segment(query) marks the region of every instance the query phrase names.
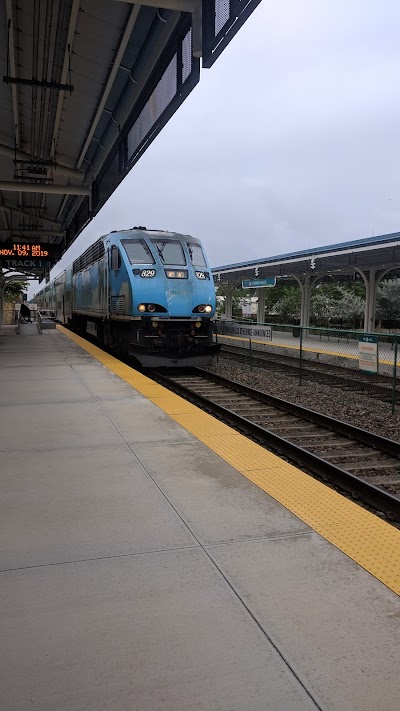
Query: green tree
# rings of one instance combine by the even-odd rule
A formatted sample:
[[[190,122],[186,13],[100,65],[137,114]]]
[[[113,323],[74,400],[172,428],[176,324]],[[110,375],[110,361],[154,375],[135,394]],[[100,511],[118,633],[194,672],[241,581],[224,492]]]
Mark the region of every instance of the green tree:
[[[266,289],[265,308],[265,314],[272,314],[276,313],[275,305],[278,301],[284,297],[285,291],[288,287],[280,284],[278,286],[272,287]]]
[[[322,321],[329,322],[330,317],[332,319],[335,300],[326,290],[318,289],[316,293],[312,296],[311,301],[311,315],[318,319]]]
[[[335,301],[333,305],[333,318],[342,319],[350,324],[357,323],[363,316],[365,309],[365,301],[355,293],[342,287],[342,294],[341,298]]]
[[[301,299],[300,288],[289,286],[284,288],[282,297],[275,303],[274,308],[275,312],[279,317],[282,323],[288,323],[294,320],[298,320],[300,318],[301,304]]]
[[[354,289],[354,283],[332,283],[318,284],[315,288],[311,301],[311,313],[320,323],[324,322],[327,326],[331,320],[344,320],[349,325],[357,324],[364,313],[365,303],[363,296],[363,290],[358,287]]]
[[[398,279],[394,279],[384,282],[378,287],[377,296],[377,317],[381,320],[395,320],[400,319],[400,278]]]
[[[4,293],[5,297],[5,301],[10,302],[14,301],[20,297],[22,293],[26,291],[28,287],[28,283],[21,281],[15,281],[8,283],[5,287]]]

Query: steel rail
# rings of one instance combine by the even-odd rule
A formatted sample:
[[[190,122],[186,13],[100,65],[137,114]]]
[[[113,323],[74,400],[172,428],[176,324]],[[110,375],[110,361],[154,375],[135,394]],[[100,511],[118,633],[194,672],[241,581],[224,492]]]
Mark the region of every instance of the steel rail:
[[[199,368],[192,369],[204,378],[225,386],[265,403],[281,409],[303,419],[306,419],[312,423],[346,436],[361,443],[391,455],[400,459],[400,443],[380,436],[371,432],[329,416],[282,399],[256,390],[250,387],[231,381],[213,373],[205,371]]]
[[[372,484],[368,483],[347,471],[251,421],[246,418],[176,382],[166,375],[157,372],[152,375],[155,380],[206,410],[275,451],[280,456],[285,456],[302,468],[306,469],[350,494],[354,499],[359,499],[374,509],[385,514],[389,519],[400,522],[400,499]],[[193,368],[191,372],[198,376],[277,408],[283,411],[359,442],[400,459],[400,443],[383,438],[367,431],[294,404],[257,391],[200,369]]]

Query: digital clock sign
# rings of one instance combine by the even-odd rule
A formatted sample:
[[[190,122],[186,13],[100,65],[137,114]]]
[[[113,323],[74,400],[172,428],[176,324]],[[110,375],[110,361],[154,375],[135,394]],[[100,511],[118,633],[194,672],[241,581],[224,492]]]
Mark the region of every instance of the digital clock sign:
[[[48,248],[40,244],[34,244],[23,242],[9,243],[5,241],[2,245],[0,241],[0,257],[50,257]]]
[[[9,259],[18,258],[46,258],[44,259],[58,258],[59,249],[53,245],[43,245],[39,243],[15,243],[7,242],[1,243],[0,241],[0,257]]]

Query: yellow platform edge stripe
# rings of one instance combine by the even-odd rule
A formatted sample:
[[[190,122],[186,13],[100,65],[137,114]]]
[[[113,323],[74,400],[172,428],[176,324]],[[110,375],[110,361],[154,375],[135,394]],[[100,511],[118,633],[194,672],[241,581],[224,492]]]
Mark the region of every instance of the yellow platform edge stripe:
[[[324,355],[334,356],[340,358],[354,360],[359,360],[359,355],[353,355],[353,354],[327,350],[323,348],[312,348],[303,346],[302,349],[303,352],[323,354]],[[251,338],[252,344],[258,344],[263,345],[266,349],[271,348],[278,348],[295,350],[300,351],[300,345],[283,343],[276,341],[263,341]],[[224,334],[218,334],[218,342],[222,343],[221,339],[238,340],[236,341],[247,342],[248,338],[237,336],[232,336]],[[391,361],[379,358],[379,364],[394,366],[393,360]],[[400,362],[399,355],[398,362]]]
[[[359,506],[240,434],[236,431],[162,386],[156,384],[144,375],[136,371],[77,335],[58,325],[57,329],[115,374],[142,394],[248,479],[294,514],[316,532],[340,550],[394,592],[400,596],[400,531]]]

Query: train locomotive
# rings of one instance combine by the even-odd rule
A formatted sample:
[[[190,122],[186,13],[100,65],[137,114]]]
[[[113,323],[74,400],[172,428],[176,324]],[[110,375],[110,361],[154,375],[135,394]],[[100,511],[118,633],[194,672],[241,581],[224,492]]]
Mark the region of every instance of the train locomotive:
[[[117,356],[129,356],[145,367],[177,367],[210,364],[219,347],[213,343],[212,319],[215,313],[215,292],[211,269],[199,240],[186,235],[136,227],[129,230],[115,231],[101,238],[90,247],[63,272],[38,293],[33,300],[39,309],[54,310],[57,320],[78,333],[91,335],[103,346],[109,347]]]

